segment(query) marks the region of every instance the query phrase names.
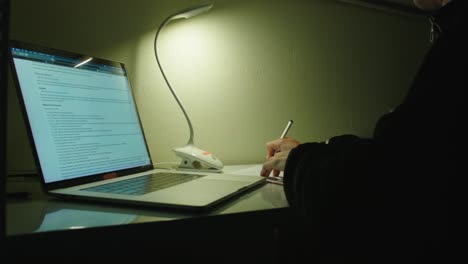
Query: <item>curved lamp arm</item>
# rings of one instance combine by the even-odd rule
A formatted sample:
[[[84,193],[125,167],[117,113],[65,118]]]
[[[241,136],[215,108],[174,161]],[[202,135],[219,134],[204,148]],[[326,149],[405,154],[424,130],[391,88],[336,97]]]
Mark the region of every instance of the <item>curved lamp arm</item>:
[[[214,4],[204,4],[196,6],[190,8],[184,9],[173,14],[167,17],[161,24],[158,28],[154,40],[154,51],[156,60],[160,70],[167,85],[175,99],[182,111],[187,121],[189,128],[190,132],[190,136],[187,145],[194,145],[194,133],[193,126],[189,117],[186,111],[173,88],[168,80],[166,75],[161,65],[158,54],[157,44],[157,40],[160,33],[164,26],[171,22],[173,20],[181,18],[189,18],[210,10]]]

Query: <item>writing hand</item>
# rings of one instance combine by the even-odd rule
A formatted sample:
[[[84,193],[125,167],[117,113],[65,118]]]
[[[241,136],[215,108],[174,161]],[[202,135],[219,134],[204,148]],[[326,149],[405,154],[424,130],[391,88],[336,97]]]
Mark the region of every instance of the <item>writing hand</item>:
[[[291,149],[295,148],[300,142],[292,138],[287,137],[285,138],[278,139],[268,142],[266,145],[267,150],[266,161],[263,166],[261,173],[261,176],[265,176],[265,177],[269,176],[272,171],[274,176],[279,176],[280,172],[284,170],[287,158]]]
[[[284,170],[286,163],[287,158],[290,152],[290,150],[287,151],[277,152],[274,156],[270,157],[263,165],[261,172],[261,176],[265,176],[266,177],[270,176],[271,172],[273,172],[273,176],[278,177],[281,171],[285,171]]]

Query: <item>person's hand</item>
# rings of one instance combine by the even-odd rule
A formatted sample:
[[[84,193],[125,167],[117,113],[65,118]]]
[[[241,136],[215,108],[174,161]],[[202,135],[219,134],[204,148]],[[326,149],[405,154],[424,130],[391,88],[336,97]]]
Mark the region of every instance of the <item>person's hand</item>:
[[[261,172],[261,176],[265,176],[266,177],[270,176],[271,172],[273,172],[273,176],[277,177],[279,176],[281,171],[285,171],[284,170],[286,163],[287,158],[290,152],[290,150],[286,151],[280,152],[277,153],[273,156],[268,159],[263,165]]]
[[[263,176],[268,177],[273,170],[273,176],[279,176],[280,172],[284,170],[286,162],[288,156],[290,151],[301,143],[293,138],[285,138],[279,139],[271,141],[266,144],[267,151],[266,162],[264,163],[260,174]]]

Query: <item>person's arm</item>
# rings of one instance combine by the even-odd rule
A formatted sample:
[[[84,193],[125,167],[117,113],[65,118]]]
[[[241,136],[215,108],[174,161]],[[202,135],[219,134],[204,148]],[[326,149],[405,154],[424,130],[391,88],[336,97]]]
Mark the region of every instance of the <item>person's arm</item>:
[[[372,140],[360,138],[352,135],[344,135],[331,138],[327,144],[323,143],[310,143],[302,144],[292,150],[289,154],[286,164],[284,174],[284,188],[286,196],[290,205],[306,211],[318,204],[321,206],[331,206],[347,194],[351,194],[353,187],[363,181],[366,173],[374,166],[374,158],[376,154],[375,148],[372,144]]]
[[[379,184],[374,184],[375,180],[381,179],[379,173],[375,172],[374,165],[375,150],[372,140],[348,136],[332,138],[328,144],[322,143],[310,143],[302,144],[292,150],[287,159],[283,183],[285,195],[292,210],[299,218],[294,224],[310,242],[304,250],[309,251],[317,247],[321,249],[320,254],[357,255],[367,254],[368,251],[376,251],[371,241],[376,241],[376,237],[385,236],[376,226],[382,222],[374,221],[379,214],[375,209],[382,205],[382,198],[379,194]]]

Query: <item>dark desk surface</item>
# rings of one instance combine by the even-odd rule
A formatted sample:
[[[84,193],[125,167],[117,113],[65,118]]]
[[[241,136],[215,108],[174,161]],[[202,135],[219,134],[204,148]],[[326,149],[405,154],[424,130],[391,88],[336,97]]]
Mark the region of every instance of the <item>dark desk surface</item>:
[[[39,182],[32,178],[11,178],[7,182],[9,192],[20,191],[32,192],[32,199],[8,200],[7,205],[7,245],[5,249],[10,256],[47,255],[59,256],[82,255],[142,256],[143,255],[156,256],[174,263],[187,260],[200,260],[217,263],[240,263],[248,259],[256,263],[264,262],[276,263],[278,249],[277,228],[290,215],[282,186],[273,184],[266,184],[225,202],[212,210],[204,213],[195,213],[157,209],[84,202],[66,201],[48,197],[41,192]],[[226,166],[225,172],[247,175],[256,169],[252,165]]]

